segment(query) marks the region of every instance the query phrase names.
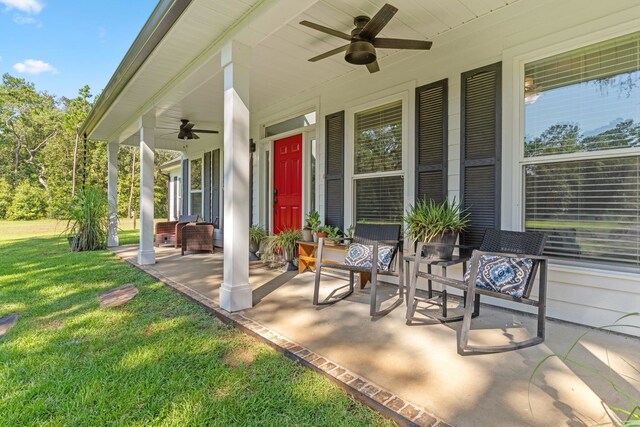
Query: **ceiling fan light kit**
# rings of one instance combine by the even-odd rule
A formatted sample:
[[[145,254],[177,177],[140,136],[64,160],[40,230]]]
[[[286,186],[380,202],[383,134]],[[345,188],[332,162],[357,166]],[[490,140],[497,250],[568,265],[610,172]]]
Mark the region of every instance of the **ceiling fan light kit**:
[[[372,19],[366,16],[358,16],[354,18],[355,28],[351,31],[351,35],[342,32],[325,26],[307,21],[301,21],[300,24],[318,31],[349,41],[349,44],[342,46],[309,59],[310,62],[315,62],[345,51],[345,60],[349,63],[356,65],[366,65],[371,74],[380,70],[377,61],[376,48],[407,49],[427,50],[431,48],[432,42],[421,40],[382,38],[376,37],[399,10],[390,4],[385,4]]]

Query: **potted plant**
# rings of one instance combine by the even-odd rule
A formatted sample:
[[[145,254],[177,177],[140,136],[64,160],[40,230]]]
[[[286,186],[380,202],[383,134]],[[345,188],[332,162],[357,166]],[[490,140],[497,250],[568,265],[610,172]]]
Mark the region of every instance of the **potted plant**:
[[[105,248],[106,244],[109,220],[108,217],[108,201],[107,197],[101,189],[96,187],[88,187],[80,191],[68,210],[69,218],[66,229],[67,237],[71,251],[101,250]]]
[[[320,218],[320,214],[315,210],[307,213],[306,218],[305,226],[302,231],[302,240],[307,242],[314,240],[314,234],[318,229],[321,223]]]
[[[326,236],[322,236],[320,237],[325,237],[325,243],[328,244],[336,244],[336,241],[331,239],[333,239],[341,237],[341,232],[338,226],[334,227],[333,227],[325,225],[326,226],[321,227],[321,229],[325,234],[326,232]]]
[[[450,202],[446,200],[441,203],[437,203],[432,200],[420,200],[406,212],[404,219],[407,233],[414,243],[421,242],[433,243],[426,248],[426,256],[436,259],[450,259],[459,233],[467,228],[469,223],[469,214],[462,208],[462,204],[454,199]]]
[[[298,269],[293,263],[293,262],[296,257],[297,241],[301,240],[302,236],[301,230],[297,229],[288,229],[280,231],[277,235],[269,236],[265,249],[264,258],[273,265],[277,264],[276,259],[278,255],[281,255],[286,263],[284,267],[285,271],[290,271]]]
[[[249,244],[250,260],[254,261],[259,259],[256,253],[260,250],[260,245],[267,236],[267,233],[264,227],[260,225],[252,225],[249,230]]]

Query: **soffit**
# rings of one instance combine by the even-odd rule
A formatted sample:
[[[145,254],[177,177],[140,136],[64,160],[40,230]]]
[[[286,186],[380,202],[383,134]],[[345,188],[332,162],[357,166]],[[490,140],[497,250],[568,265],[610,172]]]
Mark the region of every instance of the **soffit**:
[[[307,62],[309,58],[345,44],[342,40],[299,25],[299,21],[308,20],[348,33],[353,29],[353,17],[360,15],[372,16],[388,1],[400,10],[381,32],[380,37],[434,40],[446,33],[519,0],[319,0],[301,14],[290,17],[288,21],[259,42],[252,50],[250,102],[252,112],[259,111],[311,88],[351,73],[369,74],[363,66],[355,66],[345,62],[342,53],[315,63]],[[179,120],[185,118],[195,123],[196,127],[222,130],[223,114],[223,82],[219,55],[214,53],[198,67],[190,67],[213,43],[223,38],[226,31],[243,19],[257,6],[260,0],[194,0],[96,128],[90,137],[97,139],[106,139],[118,134],[127,137],[136,132],[136,124],[131,119],[140,115],[144,105],[153,99],[157,116],[157,138],[166,140],[167,146],[177,146],[170,130],[179,127]],[[386,58],[392,55],[399,60],[408,55],[415,55],[415,51],[379,49],[378,56],[383,72]],[[250,24],[242,31],[252,31]]]

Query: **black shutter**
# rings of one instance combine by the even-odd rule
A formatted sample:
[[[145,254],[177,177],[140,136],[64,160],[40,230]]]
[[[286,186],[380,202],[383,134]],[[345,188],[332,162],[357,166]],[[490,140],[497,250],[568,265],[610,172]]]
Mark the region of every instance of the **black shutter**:
[[[447,198],[447,170],[448,118],[447,97],[448,81],[445,79],[416,88],[416,156],[415,160],[416,170],[416,201],[422,198],[440,203]]]
[[[188,215],[189,199],[189,159],[184,159],[182,163],[182,215]]]
[[[211,181],[212,185],[211,190],[211,222],[215,222],[218,218],[218,227],[220,223],[220,188],[221,190],[220,181],[220,148],[212,151],[212,172]]]
[[[325,224],[338,227],[342,230],[344,227],[344,111],[340,111],[326,116],[325,121],[326,142],[325,175]]]
[[[462,244],[479,246],[486,229],[491,228],[500,229],[500,181],[501,169],[500,165],[501,141],[501,62],[474,70],[462,73],[461,104],[461,195],[464,207],[470,214],[470,228],[462,236]]]
[[[204,155],[204,183],[203,194],[202,201],[203,199],[204,221],[207,222],[212,222],[213,220],[211,217],[211,152],[205,152]]]

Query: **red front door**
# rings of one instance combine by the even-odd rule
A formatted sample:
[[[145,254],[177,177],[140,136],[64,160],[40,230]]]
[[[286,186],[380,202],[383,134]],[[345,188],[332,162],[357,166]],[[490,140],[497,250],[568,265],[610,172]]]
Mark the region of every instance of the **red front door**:
[[[293,228],[301,229],[302,179],[302,134],[274,141],[274,193],[273,197],[274,209],[273,216],[274,232],[278,234],[281,230]]]

